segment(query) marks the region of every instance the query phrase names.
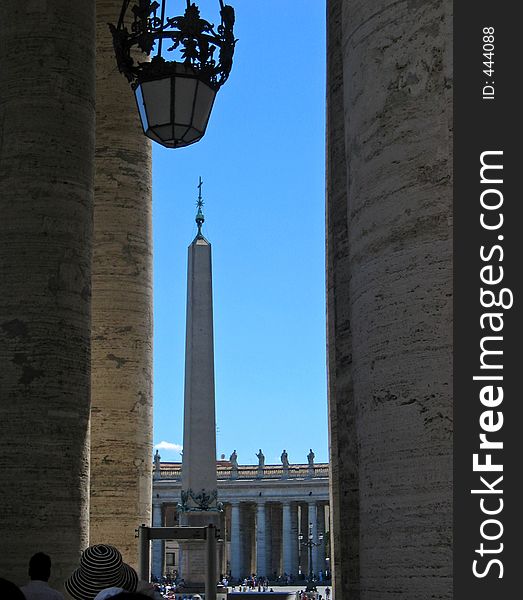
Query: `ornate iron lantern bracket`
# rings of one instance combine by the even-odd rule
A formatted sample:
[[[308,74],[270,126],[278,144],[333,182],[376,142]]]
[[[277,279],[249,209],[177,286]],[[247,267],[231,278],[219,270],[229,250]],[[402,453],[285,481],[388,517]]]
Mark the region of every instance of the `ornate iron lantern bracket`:
[[[129,30],[125,23],[125,19],[131,0],[124,0],[117,26],[109,23],[119,70],[134,87],[144,78],[148,79],[171,75],[176,72],[175,61],[167,61],[162,56],[163,40],[169,40],[173,43],[166,51],[179,51],[183,64],[198,74],[201,79],[216,91],[225,83],[231,71],[236,40],[233,31],[235,17],[234,8],[220,0],[220,8],[221,24],[217,27],[200,17],[200,11],[196,4],[187,0],[187,5],[183,16],[165,17],[165,0],[160,4],[155,0],[137,0],[131,11],[133,15]],[[150,62],[139,62],[134,60],[131,52],[134,45],[147,55],[150,55],[157,44],[157,52]],[[158,11],[161,7],[161,13],[158,17]]]
[[[124,0],[117,25],[108,24],[113,36],[113,42],[119,71],[128,79],[134,91],[145,135],[166,147],[175,148],[190,145],[200,140],[204,135],[217,92],[227,79],[231,70],[236,41],[233,32],[235,17],[234,9],[220,0],[221,23],[217,27],[201,18],[199,9],[194,2],[187,0],[184,15],[173,17],[165,17],[165,0]],[[166,60],[162,53],[165,40],[165,53],[177,52],[179,60]],[[157,49],[150,61],[140,61],[136,59],[138,49],[149,57]]]

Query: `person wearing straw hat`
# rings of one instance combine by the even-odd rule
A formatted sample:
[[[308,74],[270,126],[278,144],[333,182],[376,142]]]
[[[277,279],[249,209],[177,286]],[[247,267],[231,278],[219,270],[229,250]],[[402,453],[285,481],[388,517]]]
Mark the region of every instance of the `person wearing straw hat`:
[[[116,587],[132,593],[137,588],[138,578],[136,571],[124,562],[120,553],[114,546],[103,544],[98,544],[89,547],[83,551],[80,561],[80,565],[65,582],[65,587],[68,593],[76,600],[93,600],[101,590]]]

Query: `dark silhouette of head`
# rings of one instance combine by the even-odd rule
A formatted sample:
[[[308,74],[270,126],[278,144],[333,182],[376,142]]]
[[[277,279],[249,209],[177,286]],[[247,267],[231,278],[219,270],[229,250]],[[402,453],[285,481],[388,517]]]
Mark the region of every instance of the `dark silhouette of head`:
[[[48,581],[50,576],[51,568],[51,560],[49,556],[45,553],[39,552],[32,556],[29,562],[29,575],[32,580]]]
[[[26,600],[25,596],[21,590],[13,583],[5,579],[0,578],[0,598],[7,600]]]

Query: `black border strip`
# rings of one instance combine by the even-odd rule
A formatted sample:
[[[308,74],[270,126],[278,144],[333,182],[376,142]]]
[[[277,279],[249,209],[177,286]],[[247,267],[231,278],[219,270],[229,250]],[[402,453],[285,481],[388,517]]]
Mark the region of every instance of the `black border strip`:
[[[454,2],[454,332],[454,599],[501,600],[520,597],[519,580],[523,567],[520,563],[521,500],[517,488],[522,472],[520,461],[523,455],[519,440],[523,440],[523,398],[518,383],[518,372],[523,355],[520,342],[523,332],[521,320],[521,269],[519,265],[522,251],[519,241],[523,237],[518,216],[522,195],[516,187],[520,172],[518,161],[520,154],[516,138],[521,133],[521,114],[523,107],[518,91],[521,67],[519,41],[521,34],[516,12],[517,2]],[[498,427],[500,420],[499,412],[503,413],[503,424],[499,431],[486,433],[488,440],[503,441],[503,449],[480,449],[481,417],[485,426]],[[511,290],[514,299],[512,308],[482,306],[479,293],[482,287],[508,306],[511,295],[501,289]],[[503,401],[496,407],[482,404],[479,393],[490,385],[498,397],[497,387],[503,387]],[[483,37],[489,33],[488,27],[494,28],[492,73],[488,73],[488,56],[484,56]],[[473,471],[473,456],[476,452],[480,463],[486,463],[490,452],[492,463],[503,465],[503,471]],[[483,172],[485,181],[481,183],[481,154],[494,151],[504,153],[483,155],[484,162],[504,167],[498,170],[488,169]],[[481,207],[480,197],[487,189],[492,190],[483,196],[485,202],[494,205],[496,197],[504,201],[498,210],[487,210]],[[485,355],[483,370],[480,359],[482,338],[483,346],[504,353]],[[483,211],[486,224],[497,225],[503,213],[503,224],[491,231],[481,226],[480,216]],[[503,267],[503,279],[497,284],[481,282],[481,268],[490,267],[482,272],[485,279],[499,279]],[[474,376],[503,376],[502,380],[473,380]],[[496,312],[503,317],[483,318],[484,330],[480,325],[481,315]],[[487,515],[480,509],[482,497],[484,510],[502,510],[496,515]],[[483,534],[494,538],[504,528],[498,539],[482,539],[481,528],[483,524]],[[492,331],[490,325],[501,326],[502,318],[503,328],[497,332]],[[480,477],[489,482],[493,489],[490,493]],[[489,304],[490,294],[483,294],[483,304]],[[476,572],[485,576],[475,576],[472,569],[476,559]],[[497,336],[503,339],[486,340],[486,336]],[[488,553],[480,554],[481,542]],[[482,493],[472,494],[473,489],[480,489]],[[500,475],[504,480],[493,485]]]

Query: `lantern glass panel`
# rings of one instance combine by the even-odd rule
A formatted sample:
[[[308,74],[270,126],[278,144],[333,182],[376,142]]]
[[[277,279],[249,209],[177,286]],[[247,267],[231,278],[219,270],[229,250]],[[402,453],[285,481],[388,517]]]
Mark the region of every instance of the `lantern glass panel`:
[[[140,86],[138,86],[135,91],[135,96],[137,104],[139,111],[141,121],[144,132],[147,132],[148,127],[147,116],[145,109],[142,91]]]
[[[193,126],[201,132],[205,132],[206,127],[212,108],[216,92],[204,83],[200,81],[198,81],[197,96],[195,106],[193,121]]]
[[[187,143],[191,143],[198,140],[199,139],[203,136],[203,133],[193,128],[191,128],[188,133],[184,136],[184,141]]]
[[[163,143],[161,139],[152,129],[149,129],[145,131],[146,136],[155,141],[159,143]]]
[[[173,139],[173,130],[172,125],[169,124],[167,125],[158,126],[153,128],[154,133],[163,141],[168,141]]]
[[[161,144],[168,147],[181,147],[194,143],[203,137],[216,95],[216,91],[201,81],[193,70],[181,65],[177,65],[176,73],[162,79],[142,80],[135,90],[136,98],[144,131],[147,136]]]
[[[191,122],[195,100],[195,89],[196,91],[197,80],[193,78],[181,77],[175,77],[174,94],[174,109],[175,123],[189,126]]]
[[[142,82],[141,87],[147,114],[149,127],[153,127],[157,125],[163,125],[169,123],[171,118],[171,79],[162,79]]]
[[[184,125],[176,125],[174,128],[174,138],[178,140],[182,140],[188,130],[188,127]]]

